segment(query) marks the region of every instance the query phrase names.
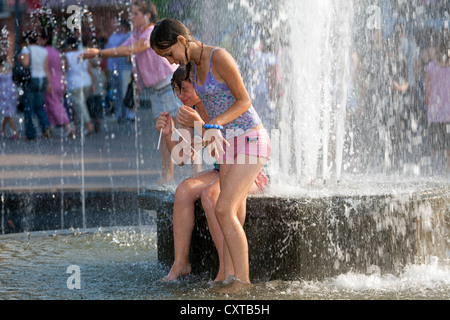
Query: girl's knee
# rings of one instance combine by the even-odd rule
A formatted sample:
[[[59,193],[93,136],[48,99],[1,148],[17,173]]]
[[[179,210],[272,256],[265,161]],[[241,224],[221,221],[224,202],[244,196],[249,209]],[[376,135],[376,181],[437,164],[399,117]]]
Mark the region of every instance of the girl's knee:
[[[230,216],[230,208],[228,203],[228,205],[223,201],[218,200],[216,204],[214,210],[214,214],[215,214],[218,221],[226,221]]]
[[[216,190],[215,185],[206,188],[202,191],[201,196],[201,202],[204,210],[207,215],[213,213],[214,213],[214,208],[215,208],[219,192],[219,190]]]
[[[192,188],[190,183],[189,180],[185,180],[179,184],[176,190],[175,195],[174,201],[177,203],[190,203],[194,201],[192,198]]]

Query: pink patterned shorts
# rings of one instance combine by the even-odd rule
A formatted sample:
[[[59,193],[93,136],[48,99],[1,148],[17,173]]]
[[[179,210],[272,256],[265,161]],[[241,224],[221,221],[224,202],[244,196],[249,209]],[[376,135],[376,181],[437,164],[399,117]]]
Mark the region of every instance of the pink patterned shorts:
[[[263,129],[249,131],[242,135],[233,138],[227,141],[231,144],[229,147],[225,145],[224,146],[225,153],[224,154],[223,159],[225,163],[238,163],[240,159],[235,159],[240,155],[247,155],[266,158],[268,160],[270,160],[271,152],[271,141],[266,129],[262,128]]]

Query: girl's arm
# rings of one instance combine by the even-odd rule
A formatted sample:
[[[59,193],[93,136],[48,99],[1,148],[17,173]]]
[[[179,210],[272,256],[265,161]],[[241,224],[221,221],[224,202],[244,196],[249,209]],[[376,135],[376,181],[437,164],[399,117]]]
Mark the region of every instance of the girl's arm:
[[[62,60],[62,64],[64,69],[63,74],[64,80],[67,80],[68,64],[68,63],[67,59],[65,55],[63,55]],[[64,85],[64,91],[68,90],[67,89],[67,81],[63,81]]]
[[[191,108],[186,106],[182,106],[178,109],[177,116],[177,122],[183,126],[188,129],[191,128],[195,128],[198,130],[201,126],[203,134],[204,129],[204,125],[210,122],[209,118],[202,102],[200,102],[195,106],[195,110]],[[195,126],[198,122],[200,125]]]
[[[62,57],[62,64],[64,68],[65,72],[67,72],[68,68],[68,61],[65,55]]]
[[[30,55],[28,54],[22,54],[22,52],[19,56],[19,60],[23,66],[28,67],[30,64]]]
[[[170,153],[174,147],[177,143],[176,141],[171,141],[171,136],[173,132],[174,123],[172,118],[169,114],[168,112],[162,112],[159,116],[156,121],[156,129],[161,132],[162,129],[163,138],[166,139],[167,145],[169,149]]]
[[[191,127],[195,127],[195,122],[200,122],[202,126],[207,123],[209,123],[209,118],[204,107],[202,102],[195,106],[195,110],[190,107],[184,105],[179,108],[177,114],[177,122],[183,126],[188,128]]]
[[[112,48],[106,49],[101,50],[97,48],[89,48],[81,55],[85,59],[93,58],[99,56],[101,51],[101,58],[106,58],[123,57],[130,56],[142,52],[150,48],[149,42],[144,39],[140,39],[130,46],[120,46],[116,48]]]
[[[202,119],[204,123],[209,123],[210,121],[209,117],[208,116],[205,108],[202,102],[200,102],[200,103],[196,105],[196,110],[198,114],[199,114]]]
[[[160,114],[156,122],[156,127],[158,131],[162,131],[163,137],[161,138],[165,139],[169,152],[172,156],[173,149],[178,146],[179,154],[177,155],[180,160],[185,158],[183,153],[184,149],[179,147],[179,143],[183,143],[183,139],[180,137],[178,141],[172,141],[172,133],[173,135],[175,125],[173,120],[169,113],[165,111]],[[193,128],[189,128],[188,130],[191,137],[191,141],[193,141],[194,131],[193,133]],[[185,162],[183,161],[176,161],[177,165],[184,166]],[[189,154],[189,159],[191,156]]]
[[[244,84],[237,65],[232,56],[224,49],[220,49],[215,51],[212,58],[212,71],[216,80],[227,84],[235,99],[235,103],[223,113],[214,119],[211,119],[211,124],[225,125],[237,118],[245,112],[251,107],[251,100]]]

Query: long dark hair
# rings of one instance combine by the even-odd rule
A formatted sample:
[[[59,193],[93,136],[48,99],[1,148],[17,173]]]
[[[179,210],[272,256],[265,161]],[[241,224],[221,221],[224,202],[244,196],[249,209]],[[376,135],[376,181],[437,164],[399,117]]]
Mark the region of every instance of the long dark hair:
[[[191,84],[195,84],[193,79],[188,72],[188,69],[191,69],[190,66],[191,63],[189,63],[189,67],[185,66],[179,66],[175,71],[172,76],[171,83],[172,89],[175,90],[175,85],[179,88],[181,89],[183,81],[187,81],[191,83]]]
[[[177,40],[180,35],[185,38],[187,42],[195,42],[196,40],[188,29],[181,21],[174,19],[169,18],[165,18],[157,22],[151,34],[150,39],[150,44],[152,49],[165,50],[176,44]],[[191,68],[191,63],[186,64],[186,76],[185,80],[189,79]],[[188,61],[187,48],[186,46],[185,51],[186,60]]]

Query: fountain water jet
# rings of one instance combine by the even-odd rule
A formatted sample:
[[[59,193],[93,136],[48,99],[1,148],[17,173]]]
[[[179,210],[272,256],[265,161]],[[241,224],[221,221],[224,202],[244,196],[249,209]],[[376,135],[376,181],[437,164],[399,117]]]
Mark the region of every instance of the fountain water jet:
[[[284,78],[285,98],[289,100],[282,102],[281,119],[279,126],[281,133],[281,141],[292,141],[291,153],[295,155],[295,165],[291,165],[292,157],[284,157],[280,164],[280,177],[289,177],[294,184],[301,183],[308,184],[317,178],[318,166],[320,159],[322,163],[322,178],[325,182],[330,179],[331,167],[335,167],[337,180],[340,177],[342,158],[344,117],[346,105],[349,67],[347,58],[350,53],[352,16],[353,9],[352,2],[344,1],[308,1],[296,2],[290,1],[283,7],[290,32],[289,45],[285,48],[288,59],[279,59]],[[335,154],[335,158],[329,157],[329,153]],[[330,150],[331,145],[335,145],[335,150]]]

